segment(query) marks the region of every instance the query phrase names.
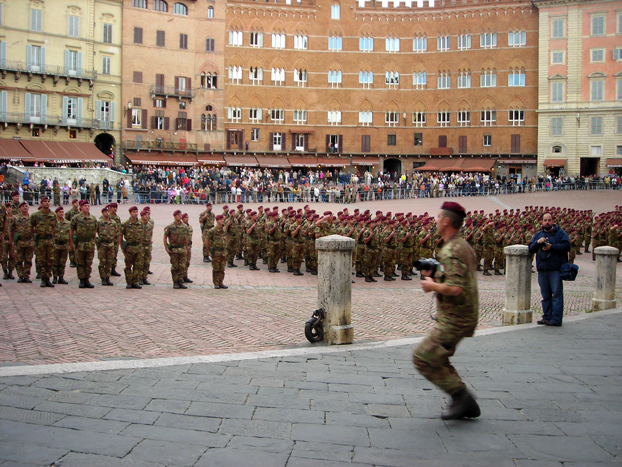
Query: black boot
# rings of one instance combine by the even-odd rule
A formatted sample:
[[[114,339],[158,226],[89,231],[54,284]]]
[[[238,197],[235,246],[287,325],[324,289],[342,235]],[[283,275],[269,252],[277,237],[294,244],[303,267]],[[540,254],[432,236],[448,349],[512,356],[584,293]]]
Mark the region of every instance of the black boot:
[[[220,284],[219,288],[222,289],[228,289],[228,286],[223,285],[225,284]]]
[[[173,281],[173,288],[176,289],[180,289],[179,282],[175,281],[174,283]]]
[[[58,282],[58,278],[59,277],[55,276],[53,278],[53,284],[57,284]]]
[[[136,283],[134,284],[133,285],[132,283],[131,288],[136,289],[142,289],[141,285],[140,285]]]
[[[12,273],[12,270],[9,270],[8,275],[8,279],[11,280],[15,280],[15,278]]]
[[[181,289],[185,289],[189,288],[182,282],[184,281],[178,281],[179,287]]]
[[[147,279],[143,279],[142,282],[143,285],[151,285],[151,284]]]
[[[203,258],[203,262],[208,263],[211,261],[209,257],[210,256],[204,256]]]
[[[111,272],[111,276],[120,277],[121,275],[121,274],[117,272],[115,268],[113,268]]]
[[[186,283],[193,283],[193,281],[186,276],[183,278],[183,282]]]
[[[47,287],[53,288],[54,286],[51,282],[49,278],[46,278],[45,280],[46,284],[46,288]]]
[[[318,273],[317,269],[312,269],[311,274],[313,275],[317,275]]]
[[[36,279],[39,280],[37,279],[41,279],[41,277],[39,273],[36,274]]]
[[[69,283],[63,278],[65,277],[61,276],[58,279],[58,284],[62,284],[66,285]]]
[[[102,277],[101,280],[101,285],[104,286],[108,286],[107,279]]]
[[[485,276],[489,276],[493,275],[487,270],[484,270],[483,275]]]
[[[369,276],[371,280],[371,282],[377,282],[377,281],[373,276]]]
[[[25,283],[32,283],[32,280],[25,276],[22,278],[22,282]]]
[[[296,271],[295,269],[293,275],[297,276],[301,276],[305,274],[301,272],[300,269],[296,269]]]
[[[108,277],[106,278],[107,286],[114,286],[114,282],[113,284],[110,280],[110,277]]]
[[[372,282],[372,278],[370,277],[365,277],[365,282]]]
[[[40,287],[47,287],[46,281],[45,279],[41,279]]]
[[[412,278],[407,275],[402,275],[401,280],[412,280]]]
[[[4,272],[3,278],[4,280],[8,280],[9,278],[9,274],[5,269]]]
[[[354,277],[360,278],[365,277],[362,272],[358,271],[360,272],[356,272],[356,276]]]
[[[465,418],[476,418],[480,416],[481,412],[480,408],[470,392],[464,389],[452,396],[452,401],[448,409],[442,412],[441,417],[444,420],[453,420]]]
[[[84,287],[87,288],[94,288],[94,285],[90,283],[90,282],[88,278],[87,277],[84,281]]]
[[[287,271],[289,273],[290,273],[294,272],[293,268],[292,268],[288,266]]]
[[[83,288],[85,287],[84,283],[85,285],[85,281],[84,279],[80,279],[79,286],[79,288]]]
[[[76,263],[72,261],[70,263],[70,267],[73,268],[77,267],[76,266]]]

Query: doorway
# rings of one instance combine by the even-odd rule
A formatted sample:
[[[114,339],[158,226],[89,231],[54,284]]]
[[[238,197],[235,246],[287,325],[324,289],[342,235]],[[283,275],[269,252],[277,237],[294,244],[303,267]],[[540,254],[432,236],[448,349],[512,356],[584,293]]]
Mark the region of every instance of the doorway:
[[[597,176],[600,174],[600,158],[580,158],[580,177]]]
[[[397,179],[401,175],[402,171],[402,164],[400,160],[396,159],[385,159],[383,166],[383,173],[389,173],[392,179]]]
[[[97,135],[94,141],[95,146],[102,152],[109,157],[113,157],[113,152],[115,145],[115,140],[113,136],[107,133],[102,133]]]

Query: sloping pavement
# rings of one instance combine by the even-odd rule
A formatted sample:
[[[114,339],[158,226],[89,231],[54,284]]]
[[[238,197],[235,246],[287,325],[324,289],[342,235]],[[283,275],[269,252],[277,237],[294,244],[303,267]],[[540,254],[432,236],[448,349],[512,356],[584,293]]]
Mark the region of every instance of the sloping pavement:
[[[622,308],[601,313],[568,317],[561,328],[532,325],[486,329],[461,344],[453,361],[466,382],[477,392],[483,415],[477,420],[442,422],[438,417],[445,398],[416,372],[411,361],[411,351],[418,338],[346,346],[282,349],[270,352],[189,359],[180,364],[178,360],[141,361],[140,368],[125,360],[110,362],[112,370],[95,372],[86,364],[50,368],[31,366],[29,375],[0,377],[0,467],[60,464],[64,467],[246,466],[303,467],[349,466],[546,466],[620,466],[622,448]]]

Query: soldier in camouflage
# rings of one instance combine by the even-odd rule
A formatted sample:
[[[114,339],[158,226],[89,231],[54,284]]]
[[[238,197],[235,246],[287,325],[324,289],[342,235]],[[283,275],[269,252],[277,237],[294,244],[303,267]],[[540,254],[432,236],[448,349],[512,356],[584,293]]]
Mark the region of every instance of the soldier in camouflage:
[[[201,235],[203,240],[203,244],[205,244],[205,236],[210,229],[214,226],[215,220],[215,215],[212,211],[212,204],[208,202],[206,205],[206,209],[200,214],[199,218],[199,222],[201,231]],[[203,262],[209,263],[211,260],[209,255],[209,251],[203,245]]]
[[[99,265],[99,272],[102,286],[111,286],[115,285],[110,280],[114,250],[114,244],[117,232],[116,222],[110,219],[109,210],[109,206],[104,206],[101,211],[102,215],[98,221],[97,230],[98,235],[97,240],[97,246]]]
[[[65,220],[71,223],[72,218],[80,213],[79,204],[79,200],[75,198],[72,202],[72,208],[65,213]],[[69,253],[70,267],[74,268],[76,267],[75,258],[75,250],[70,246]]]
[[[141,241],[143,253],[142,267],[140,273],[141,280],[139,281],[139,285],[152,285],[148,280],[148,275],[151,274],[150,269],[152,258],[154,222],[150,217],[150,210],[148,206],[140,212],[141,221],[143,224],[143,236]]]
[[[191,260],[192,239],[193,233],[193,229],[189,222],[189,215],[185,212],[182,216],[182,222],[186,228],[187,246],[186,256],[184,265],[183,280],[184,283],[194,283],[188,276],[188,271]]]
[[[212,258],[212,275],[214,287],[216,289],[227,289],[228,287],[223,284],[225,275],[227,235],[224,229],[224,222],[225,220],[223,215],[217,215],[215,218],[216,225],[208,231],[205,237],[204,244],[209,251]]]
[[[176,210],[173,214],[174,218],[174,222],[165,227],[164,231],[163,242],[166,253],[169,255],[171,266],[171,272],[173,283],[173,288],[178,289],[187,289],[187,287],[183,282],[183,276],[185,264],[187,241],[187,237],[185,233],[185,228],[182,222],[182,211]]]
[[[265,223],[264,228],[267,238],[267,255],[269,271],[271,273],[277,273],[281,271],[278,268],[278,260],[280,257],[281,232],[279,228],[278,213],[272,210],[269,214],[269,220]]]
[[[41,209],[30,217],[31,226],[34,234],[35,244],[35,254],[39,273],[41,277],[41,287],[54,287],[50,279],[53,275],[54,247],[54,233],[57,220],[55,213],[52,213],[49,207],[50,203],[49,197],[45,196],[41,200]]]
[[[300,270],[302,261],[304,257],[304,239],[302,233],[302,215],[297,213],[294,217],[294,222],[290,223],[289,230],[291,245],[291,251],[293,275],[300,276],[305,275]]]
[[[11,228],[11,234],[9,238],[11,245],[15,252],[16,269],[18,274],[18,282],[23,283],[33,283],[30,279],[30,275],[35,244],[34,240],[28,212],[29,207],[27,202],[21,202],[19,205],[19,214],[15,216]]]
[[[130,218],[122,223],[119,235],[118,240],[122,247],[125,258],[125,266],[124,270],[126,281],[126,289],[141,289],[139,282],[141,278],[142,264],[142,240],[144,233],[142,221],[138,219],[138,209],[135,205],[129,208]]]
[[[8,278],[7,272],[5,266],[4,249],[6,225],[7,223],[7,214],[5,205],[0,203],[0,262],[4,270],[5,280]]]
[[[2,261],[2,266],[4,274],[3,278],[6,280],[14,280],[15,278],[12,273],[12,272],[15,267],[15,250],[10,240],[11,236],[10,232],[11,232],[15,217],[11,208],[11,203],[6,203],[5,207],[6,209],[6,214],[4,230],[5,234],[5,239],[2,245],[2,253],[0,257]]]
[[[94,216],[90,214],[90,205],[88,200],[81,200],[79,203],[81,212],[72,218],[70,225],[70,247],[73,246],[75,250],[76,265],[78,277],[80,281],[79,288],[91,288],[95,287],[89,281],[92,270],[92,265],[96,242],[97,224],[97,220]]]
[[[109,204],[110,216],[111,219],[116,222],[117,229],[113,251],[113,258],[112,265],[111,276],[119,277],[122,275],[116,271],[118,252],[120,244],[119,239],[118,241],[122,223],[120,218],[117,214],[118,205],[115,201]]]
[[[54,241],[53,276],[53,284],[68,284],[64,277],[69,248],[70,226],[70,222],[64,219],[64,208],[60,206],[56,208],[55,213],[57,220],[54,232]]]
[[[265,235],[258,221],[258,212],[252,211],[249,218],[244,225],[245,243],[245,249],[244,256],[247,261],[249,266],[249,270],[259,270],[256,264],[260,249],[261,237]]]
[[[431,271],[422,271],[421,285],[424,292],[436,292],[437,302],[437,316],[435,326],[422,342],[413,350],[414,365],[423,376],[452,397],[452,401],[448,409],[442,412],[441,418],[445,420],[478,417],[481,411],[473,396],[467,389],[456,370],[450,363],[449,358],[454,355],[457,345],[463,338],[473,336],[478,320],[479,307],[477,282],[475,274],[476,264],[476,255],[471,246],[458,234],[466,214],[462,206],[454,202],[444,202],[436,219],[438,234],[443,238],[444,244],[437,257],[440,265],[431,278]]]

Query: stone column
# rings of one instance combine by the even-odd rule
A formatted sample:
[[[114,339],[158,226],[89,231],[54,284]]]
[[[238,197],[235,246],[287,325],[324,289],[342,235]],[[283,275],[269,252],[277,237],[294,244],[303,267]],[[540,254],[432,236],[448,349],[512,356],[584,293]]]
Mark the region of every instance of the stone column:
[[[315,245],[318,252],[318,308],[323,308],[327,314],[324,320],[324,340],[329,344],[348,344],[353,342],[353,327],[351,323],[351,312],[352,252],[355,246],[355,240],[338,235],[332,235],[315,240]]]
[[[616,306],[615,294],[616,278],[616,264],[619,251],[616,247],[605,246],[594,248],[596,264],[596,282],[594,294],[592,301],[592,312],[615,308]]]
[[[502,314],[502,325],[513,325],[531,323],[533,318],[533,312],[531,309],[531,255],[528,250],[528,247],[523,245],[513,245],[504,248],[504,252],[506,256],[505,304]]]

